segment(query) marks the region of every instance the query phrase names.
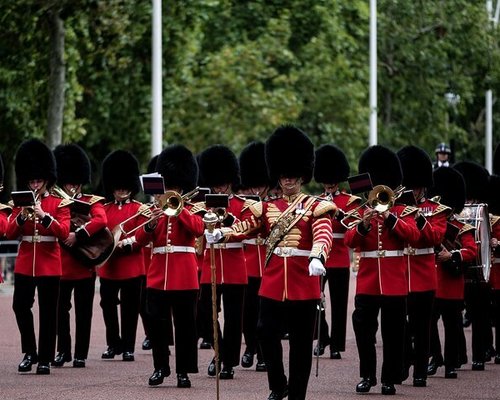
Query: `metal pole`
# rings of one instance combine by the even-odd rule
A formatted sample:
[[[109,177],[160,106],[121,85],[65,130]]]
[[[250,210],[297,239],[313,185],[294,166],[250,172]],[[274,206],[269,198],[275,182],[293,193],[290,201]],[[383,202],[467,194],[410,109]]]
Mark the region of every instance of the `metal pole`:
[[[486,91],[486,100],[485,133],[485,168],[492,174],[492,162],[493,132],[493,127],[492,108],[493,100],[492,89]]]
[[[376,0],[370,0],[370,77],[370,120],[369,143],[371,145],[376,145],[378,140],[377,139],[377,13]]]
[[[152,50],[152,115],[151,138],[151,155],[152,157],[160,153],[162,149],[162,127],[163,123],[162,116],[162,0],[152,0],[153,9]]]

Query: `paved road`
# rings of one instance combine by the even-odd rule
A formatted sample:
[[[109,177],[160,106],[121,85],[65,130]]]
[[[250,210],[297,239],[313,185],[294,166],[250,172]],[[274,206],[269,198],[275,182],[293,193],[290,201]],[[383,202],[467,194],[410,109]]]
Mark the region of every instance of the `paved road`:
[[[0,399],[83,400],[147,399],[152,400],[216,399],[215,379],[207,376],[206,369],[212,356],[212,350],[199,350],[200,373],[191,375],[193,387],[189,389],[176,389],[175,375],[166,379],[163,385],[156,387],[148,387],[147,380],[153,369],[150,352],[140,350],[140,343],[143,338],[143,329],[139,328],[135,362],[128,363],[118,360],[100,360],[100,354],[105,348],[103,320],[96,295],[90,353],[86,369],[75,369],[71,367],[53,368],[50,376],[38,376],[34,373],[22,374],[17,373],[17,365],[21,359],[20,340],[11,306],[12,302],[12,286],[3,283],[0,287],[0,313],[1,317],[0,336]],[[500,399],[500,365],[488,363],[484,372],[472,372],[469,364],[459,371],[459,380],[444,380],[442,367],[436,376],[428,378],[428,388],[415,388],[411,386],[411,379],[397,388],[397,398],[445,400]],[[315,363],[309,385],[308,400],[360,399],[360,396],[380,396],[380,385],[375,387],[369,395],[356,395],[353,389],[359,380],[357,354],[352,327],[348,326],[347,347],[342,360],[332,360],[321,357],[319,361],[319,377],[315,377]],[[269,393],[266,374],[236,367],[234,381],[220,381],[220,400],[265,400]],[[470,344],[470,328],[465,331]]]

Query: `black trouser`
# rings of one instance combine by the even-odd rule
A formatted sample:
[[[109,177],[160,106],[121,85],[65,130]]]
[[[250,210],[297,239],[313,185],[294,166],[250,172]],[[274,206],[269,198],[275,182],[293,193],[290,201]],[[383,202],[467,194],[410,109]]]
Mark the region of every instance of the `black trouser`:
[[[435,291],[425,291],[423,292],[413,292],[409,293],[407,303],[408,319],[408,323],[405,336],[406,338],[404,365],[407,369],[412,364],[414,365],[413,378],[427,378],[427,369],[429,357],[430,341],[430,329]]]
[[[466,282],[465,287],[465,298],[470,312],[469,317],[472,329],[472,362],[484,362],[485,360],[486,350],[488,349],[489,345],[488,329],[490,329],[490,317],[489,313],[490,307],[490,286],[485,282],[476,282]]]
[[[20,274],[15,274],[13,301],[13,308],[21,337],[21,342],[22,352],[35,355],[37,351],[32,310],[35,298],[35,288],[38,292],[39,318],[39,330],[38,359],[41,364],[49,364],[53,359],[55,354],[56,336],[57,307],[60,276],[51,276],[33,277]]]
[[[109,347],[126,352],[134,352],[140,304],[141,288],[141,277],[131,278],[132,279],[114,280],[100,278],[100,291],[101,299],[100,303],[106,328],[106,340]],[[121,330],[121,337],[120,332],[117,308],[120,304]]]
[[[258,335],[267,369],[269,387],[271,391],[283,392],[287,384],[283,361],[283,351],[281,340],[285,327],[289,334],[289,367],[288,400],[305,400],[309,377],[312,365],[312,347],[318,300],[287,301],[283,302],[261,297],[260,309],[258,325]]]
[[[236,284],[221,284],[216,287],[217,295],[217,312],[220,312],[221,298],[223,295],[224,313],[224,330],[223,335],[220,329],[220,325],[218,322],[218,338],[220,358],[221,362],[227,367],[233,367],[239,365],[239,361],[242,337],[242,325],[243,305],[246,285]],[[203,284],[201,287],[201,299],[203,306],[211,308],[203,310],[206,314],[212,316],[211,284]]]
[[[439,361],[443,360],[438,328],[438,321],[441,316],[443,321],[444,331],[444,364],[447,369],[453,369],[459,366],[460,342],[460,337],[462,329],[462,316],[463,300],[458,300],[444,299],[436,298],[434,303],[431,326],[430,347],[430,355]]]
[[[326,314],[323,309],[321,313],[320,341],[325,345],[330,345],[330,352],[338,351],[341,352],[345,351],[347,315],[348,298],[349,288],[350,272],[349,268],[327,268],[326,276],[325,278],[328,284],[330,297],[331,327],[331,332],[328,331],[328,325],[326,321]]]
[[[142,276],[141,277],[141,294],[140,309],[139,314],[141,318],[145,334],[145,335],[148,339],[150,335],[150,329],[151,324],[149,320],[149,316],[147,311],[146,290],[146,275]]]
[[[62,352],[70,355],[72,347],[70,329],[70,311],[72,307],[71,297],[74,290],[75,318],[75,346],[74,359],[86,360],[88,354],[91,331],[91,324],[93,309],[93,303],[95,288],[95,275],[94,277],[76,280],[61,280],[58,308],[57,333],[58,338],[57,347],[58,352]]]
[[[198,373],[197,355],[196,308],[198,290],[176,290],[166,291],[148,288],[146,294],[147,308],[151,324],[150,327],[150,338],[152,342],[152,349],[154,366],[155,370],[161,368],[166,368],[170,371],[168,346],[171,341],[171,333],[169,328],[172,314],[175,327],[175,345],[176,371],[178,374],[193,373]]]
[[[500,289],[493,289],[492,291],[493,319],[493,323],[495,327],[494,346],[495,344],[496,354],[500,356]]]
[[[204,340],[213,343],[213,327],[211,321],[212,321],[211,300],[211,296],[205,295],[202,298],[202,292],[200,289],[199,294],[197,308],[197,328],[198,336]]]
[[[378,314],[381,313],[381,333],[383,345],[383,359],[381,377],[382,383],[391,384],[400,382],[403,368],[404,338],[406,314],[406,296],[392,296],[362,295],[355,295],[355,309],[352,316],[353,324],[360,362],[360,377],[376,379],[376,333],[378,329]]]
[[[262,353],[257,340],[257,328],[260,300],[258,294],[261,282],[261,277],[248,277],[248,285],[245,292],[243,320],[243,331],[246,347],[246,351],[252,354],[257,354],[258,360],[262,360]]]

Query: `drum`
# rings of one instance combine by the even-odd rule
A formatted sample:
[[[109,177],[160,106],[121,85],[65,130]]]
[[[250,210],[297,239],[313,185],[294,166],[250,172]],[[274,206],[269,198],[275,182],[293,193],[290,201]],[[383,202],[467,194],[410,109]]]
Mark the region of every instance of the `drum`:
[[[491,228],[487,204],[478,203],[480,204],[466,204],[463,210],[459,215],[458,220],[471,225],[475,227],[475,238],[477,249],[476,262],[467,268],[465,274],[466,279],[475,281],[488,282],[491,268],[491,251],[490,246]]]

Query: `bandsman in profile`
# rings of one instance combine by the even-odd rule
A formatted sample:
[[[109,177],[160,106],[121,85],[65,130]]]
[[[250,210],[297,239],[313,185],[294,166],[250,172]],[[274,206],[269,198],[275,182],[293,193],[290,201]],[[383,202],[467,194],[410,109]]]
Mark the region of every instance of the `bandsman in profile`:
[[[20,238],[21,241],[14,269],[14,284],[13,307],[21,337],[21,346],[24,357],[18,367],[18,372],[30,372],[33,364],[38,363],[36,374],[50,374],[50,362],[54,359],[56,342],[57,307],[60,278],[62,274],[61,255],[59,240],[64,241],[68,237],[70,226],[70,211],[68,206],[71,202],[51,195],[49,191],[56,181],[56,166],[53,153],[44,143],[34,138],[22,143],[16,152],[15,167],[18,189],[22,191],[33,191],[34,205],[23,207],[14,205],[5,236],[11,240]],[[39,317],[39,336],[38,347],[36,343],[32,310],[35,299],[35,290],[38,295]]]
[[[82,193],[82,186],[90,183],[91,171],[90,162],[87,155],[82,148],[74,144],[58,145],[54,151],[57,165],[57,179],[58,191],[53,193],[63,198],[75,200],[70,206],[71,214],[70,234],[61,244],[62,272],[58,305],[57,354],[52,362],[52,366],[60,367],[73,360],[73,367],[80,368],[85,367],[89,349],[96,275],[95,266],[105,257],[110,254],[113,248],[113,239],[111,233],[102,231],[106,228],[107,220],[103,205],[105,200],[103,197]],[[72,294],[74,298],[75,324],[75,339],[74,354],[72,358],[72,340],[70,330],[70,311],[72,307]],[[90,254],[85,251],[90,249]]]

